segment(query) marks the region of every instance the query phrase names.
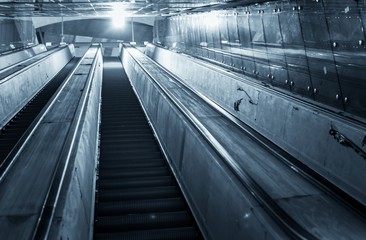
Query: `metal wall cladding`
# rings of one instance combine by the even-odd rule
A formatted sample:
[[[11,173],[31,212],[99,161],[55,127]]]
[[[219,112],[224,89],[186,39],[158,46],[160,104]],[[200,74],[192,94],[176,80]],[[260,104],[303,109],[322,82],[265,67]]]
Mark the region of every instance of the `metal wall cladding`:
[[[330,42],[329,32],[328,30],[326,20],[324,13],[319,13],[313,14],[315,13],[305,12],[303,13],[299,12],[301,28],[303,35],[303,40],[307,48],[326,49],[331,49]]]
[[[365,49],[365,39],[364,24],[365,18],[364,11],[358,8],[357,2],[347,0],[342,2],[336,1],[324,1],[324,5],[325,9],[331,9],[326,12],[327,21],[329,26],[329,31],[334,55],[334,59],[341,92],[338,101],[343,102],[346,111],[366,117],[366,84],[365,80],[366,76]],[[359,3],[361,6],[365,6],[365,3]]]
[[[213,44],[212,48],[215,50],[221,50],[221,40],[220,29],[219,25],[222,24],[218,21],[220,21],[220,17],[215,14],[210,14],[206,20],[205,24],[208,24],[209,26],[210,32],[212,35],[213,40]],[[215,51],[215,55],[214,60],[219,61],[217,62],[222,62],[224,61],[222,52],[220,51]]]
[[[235,9],[217,10],[209,12],[182,15],[178,17],[180,21],[174,25],[175,30],[169,34],[176,34],[188,53],[211,59],[230,69],[240,72],[249,77],[254,81],[260,81],[286,91],[293,96],[299,95],[316,102],[338,108],[339,111],[346,111],[359,116],[366,117],[366,88],[365,84],[366,72],[366,36],[365,32],[366,22],[366,1],[342,0],[299,0],[295,1],[272,1],[237,7]]]
[[[205,47],[207,44],[207,38],[206,29],[204,25],[202,24],[198,24],[198,26],[197,30],[200,37],[200,47],[199,45],[200,51],[200,55],[203,57],[207,57],[208,55],[208,51],[206,47]]]
[[[18,20],[3,18],[0,17],[0,53],[15,49],[19,49],[25,47],[29,44],[37,44],[38,42],[36,37],[36,33],[32,21],[26,20]]]
[[[231,12],[227,11],[223,11],[219,16],[219,27],[221,43],[221,48],[223,51],[223,63],[228,66],[232,66],[233,64],[232,60],[231,47],[231,43],[229,37],[229,33],[230,31],[228,23],[231,19],[230,14],[231,16]]]
[[[195,38],[191,28],[189,26],[190,19],[188,18],[184,18],[182,17],[178,19],[179,23],[182,27],[182,29],[185,29],[186,35],[183,39],[185,39],[186,43],[187,50],[190,51],[192,46],[194,45]]]
[[[253,53],[254,58],[255,62],[255,69],[256,67],[255,74],[261,80],[270,83],[270,79],[267,77],[270,73],[267,53],[267,49],[265,39],[264,29],[262,19],[262,10],[258,10],[254,8],[250,9],[251,13],[249,17],[249,22],[251,37]]]
[[[236,18],[237,22],[238,30],[238,34],[240,46],[240,53],[242,61],[242,64],[241,69],[242,67],[244,73],[247,74],[252,74],[256,71],[254,58],[252,49],[251,36],[249,24],[249,15],[248,10],[244,9],[238,10],[238,14]]]
[[[192,46],[191,46],[193,51],[194,51],[197,56],[198,54],[197,48],[199,45],[201,40],[200,39],[199,31],[197,30],[198,26],[197,21],[197,16],[193,15],[190,18],[190,24],[186,27],[188,27],[190,34],[191,32],[192,42]]]
[[[206,36],[206,41],[207,45],[206,48],[209,49],[213,48],[214,42],[215,41],[213,35],[212,30],[212,26],[211,26],[208,24],[202,24],[202,27],[203,25]],[[207,57],[214,60],[215,58],[215,52],[211,50],[207,50]],[[204,17],[206,18],[210,15],[208,14],[207,13]]]
[[[227,17],[228,37],[232,55],[231,54],[232,60],[231,58],[232,67],[240,71],[242,70],[242,61],[240,51],[238,51],[240,48],[240,40],[238,30],[237,17],[238,13],[236,10],[230,12]]]
[[[337,65],[338,76],[339,76],[343,99],[339,99],[344,103],[346,111],[361,116],[366,117],[366,80],[365,82],[366,74],[366,63],[363,57],[363,64],[353,64],[348,66],[342,65]]]
[[[312,90],[312,85],[309,72],[309,68],[304,45],[299,15],[297,11],[289,10],[287,11],[279,10],[278,15],[279,20],[282,34],[283,46],[286,62],[286,66],[288,73],[288,79],[281,79],[283,84],[284,84],[296,92],[308,97],[313,97]],[[291,7],[287,8],[291,10]]]
[[[320,10],[315,12],[305,11],[299,13],[301,26],[309,69],[312,84],[312,88],[315,100],[322,102],[335,107],[343,109],[343,103],[337,99],[341,93],[332,50],[331,39],[329,34],[329,30],[324,11],[320,7]]]
[[[276,12],[271,12],[265,15],[264,13],[262,18],[263,22],[265,37],[267,48],[268,63],[270,68],[270,72],[267,76],[270,81],[271,81],[272,85],[277,86],[284,88],[288,87],[287,81],[288,79],[288,75],[287,71],[285,54],[283,46],[283,41],[282,37],[281,28],[278,15]]]

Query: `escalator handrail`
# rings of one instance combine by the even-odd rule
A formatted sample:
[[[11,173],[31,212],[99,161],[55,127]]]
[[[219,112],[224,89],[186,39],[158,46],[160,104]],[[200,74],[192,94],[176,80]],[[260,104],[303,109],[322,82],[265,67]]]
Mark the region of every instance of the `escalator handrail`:
[[[26,71],[29,69],[33,68],[33,67],[41,62],[42,62],[51,57],[53,54],[62,50],[69,47],[69,45],[64,45],[66,46],[60,46],[57,48],[43,53],[49,53],[46,56],[26,66],[18,71],[14,72],[2,79],[0,79],[0,85],[8,81]],[[6,68],[5,70],[8,70],[14,67],[15,66],[19,65],[23,62],[26,61],[28,61],[33,58],[38,56],[40,55],[36,55],[29,59],[27,59],[21,62],[21,63],[17,63]],[[1,69],[0,73],[2,71]],[[42,52],[41,54],[43,54]]]
[[[51,181],[50,187],[47,194],[47,198],[45,200],[42,213],[40,215],[37,227],[34,229],[33,239],[47,239],[51,227],[52,221],[58,202],[69,164],[72,159],[74,152],[76,151],[75,146],[78,142],[77,137],[81,135],[82,120],[87,108],[87,101],[89,97],[93,79],[97,65],[97,60],[100,53],[101,56],[101,44],[97,46],[93,44],[90,48],[97,47],[97,49],[89,72],[87,78],[83,92],[74,116],[78,116],[72,120],[69,132],[66,138],[64,146],[60,154],[54,175]],[[87,50],[82,59],[80,60],[79,65],[85,57],[88,52]],[[61,160],[63,164],[60,164]]]

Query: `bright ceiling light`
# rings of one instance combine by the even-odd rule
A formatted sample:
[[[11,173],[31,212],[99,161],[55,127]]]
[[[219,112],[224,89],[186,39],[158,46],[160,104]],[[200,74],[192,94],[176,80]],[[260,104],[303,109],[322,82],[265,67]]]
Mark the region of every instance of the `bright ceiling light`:
[[[124,17],[126,13],[125,10],[125,6],[121,3],[112,4],[113,8],[111,13],[112,23],[115,28],[122,28],[125,24],[125,17]]]
[[[116,15],[112,16],[112,21],[113,27],[118,28],[122,28],[125,24],[125,18],[123,16],[119,15]]]

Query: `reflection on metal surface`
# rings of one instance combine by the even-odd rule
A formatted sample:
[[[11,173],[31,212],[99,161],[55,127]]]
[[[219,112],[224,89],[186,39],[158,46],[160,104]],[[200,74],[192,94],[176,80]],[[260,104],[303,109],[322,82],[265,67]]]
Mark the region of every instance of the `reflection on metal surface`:
[[[0,6],[0,16],[12,17],[49,16],[93,16],[100,17],[104,15],[108,15],[113,12],[116,6],[122,7],[128,16],[161,15],[167,15],[174,14],[195,8],[208,7],[222,4],[226,4],[226,1],[220,0],[215,2],[206,0],[194,1],[190,0],[186,1],[166,1],[150,0],[120,1],[122,2],[108,0],[74,1],[63,1],[62,4],[60,2],[51,0],[52,1],[45,1],[39,2],[27,1],[15,2],[17,1],[2,2]],[[204,11],[202,10],[198,9],[198,11]]]
[[[291,95],[304,97],[312,102],[328,105],[332,109],[336,108],[360,117],[366,117],[366,85],[365,80],[366,70],[365,34],[363,30],[366,24],[365,3],[338,1],[308,1],[300,5],[292,1],[274,1],[263,4],[242,5],[234,9],[199,13],[186,15],[173,16],[157,21],[160,29],[165,31],[155,32],[162,45],[214,63],[269,85],[273,87],[288,91]],[[206,19],[219,19],[219,26],[213,27]]]

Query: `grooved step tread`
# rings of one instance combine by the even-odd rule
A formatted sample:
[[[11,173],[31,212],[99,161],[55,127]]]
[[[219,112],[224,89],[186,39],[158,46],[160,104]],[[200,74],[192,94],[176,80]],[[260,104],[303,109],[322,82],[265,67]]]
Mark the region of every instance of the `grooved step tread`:
[[[167,167],[163,166],[164,167],[139,168],[132,168],[116,169],[100,170],[99,172],[99,176],[105,178],[103,179],[115,178],[144,177],[156,176],[169,175],[169,171]]]
[[[112,189],[121,190],[124,188],[130,188],[151,187],[173,186],[175,186],[175,182],[171,176],[154,176],[150,177],[139,177],[124,179],[104,179],[104,178],[98,181],[98,185],[100,189],[107,190]]]
[[[123,156],[120,155],[116,153],[109,153],[101,154],[100,157],[103,158],[104,161],[128,161],[130,160],[135,161],[143,159],[151,159],[163,157],[162,156],[160,152],[154,152],[152,153],[147,154],[143,153],[137,153],[133,155]]]
[[[95,226],[98,231],[103,232],[109,232],[128,231],[135,230],[160,228],[179,227],[190,227],[192,219],[189,213],[183,211],[181,212],[153,213],[141,214],[132,214],[120,216],[97,217],[97,220]]]
[[[103,214],[103,216],[113,216],[142,213],[157,212],[175,212],[184,210],[186,207],[185,202],[180,198],[169,198],[167,199],[162,199],[140,200],[128,201],[112,202],[98,203],[98,210],[97,214],[99,215]]]
[[[172,173],[162,154],[159,146],[142,108],[125,74],[121,80],[119,70],[106,68],[103,75],[100,139],[100,148],[96,197],[94,239],[193,239],[200,239],[194,220]]]
[[[123,162],[117,161],[107,162],[103,162],[99,164],[99,170],[115,169],[122,168],[132,168],[147,167],[151,167],[164,166],[165,164],[163,160],[158,158],[159,159],[150,159],[142,160],[131,162]]]
[[[159,229],[139,231],[134,231],[115,233],[101,233],[96,234],[95,239],[98,240],[103,240],[107,239],[112,240],[155,240],[159,239],[160,240],[187,240],[198,239],[198,235],[193,227],[186,227],[182,228],[173,228]]]
[[[165,186],[161,187],[153,187],[133,188],[123,189],[123,191],[116,191],[115,189],[111,190],[103,189],[98,191],[98,202],[109,201],[115,201],[132,200],[151,199],[166,198],[170,198],[179,197],[180,193],[179,189],[175,186]]]

